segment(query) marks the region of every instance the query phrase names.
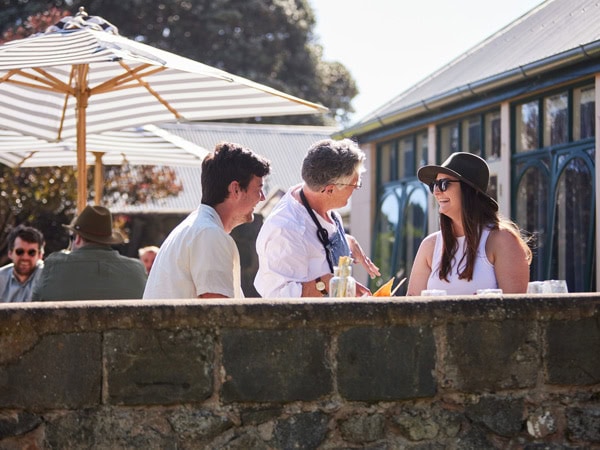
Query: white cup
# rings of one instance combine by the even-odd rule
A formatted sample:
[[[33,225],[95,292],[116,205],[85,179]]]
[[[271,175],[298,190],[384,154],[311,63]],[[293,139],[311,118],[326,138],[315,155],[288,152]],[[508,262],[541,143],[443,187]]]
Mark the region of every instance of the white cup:
[[[428,289],[426,290],[422,290],[421,292],[421,296],[443,296],[447,295],[447,291],[446,290],[434,289]]]
[[[476,291],[477,295],[482,296],[501,296],[503,293],[502,289],[493,289],[489,288],[487,289],[479,289]]]
[[[544,282],[542,281],[533,281],[528,283],[527,292],[527,293],[540,294],[545,292],[544,289]]]
[[[568,293],[568,290],[566,280],[547,280],[543,282],[543,287],[544,293]]]

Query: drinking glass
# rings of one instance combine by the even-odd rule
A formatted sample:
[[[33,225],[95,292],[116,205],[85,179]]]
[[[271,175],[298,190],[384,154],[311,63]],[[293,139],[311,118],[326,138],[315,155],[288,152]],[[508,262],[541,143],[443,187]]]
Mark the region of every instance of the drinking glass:
[[[546,280],[543,287],[544,289],[544,293],[568,293],[568,290],[566,280]]]
[[[527,292],[527,293],[540,294],[545,292],[544,289],[544,282],[542,281],[533,281],[528,283]]]

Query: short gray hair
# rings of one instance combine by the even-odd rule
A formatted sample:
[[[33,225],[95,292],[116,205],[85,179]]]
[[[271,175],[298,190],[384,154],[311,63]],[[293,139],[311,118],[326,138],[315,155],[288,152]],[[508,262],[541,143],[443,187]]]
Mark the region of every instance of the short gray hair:
[[[308,187],[312,190],[320,190],[331,184],[348,182],[352,178],[355,173],[361,173],[365,171],[364,164],[366,157],[364,153],[355,142],[349,139],[338,140],[326,139],[314,143],[310,148],[303,162],[302,169],[302,178]]]

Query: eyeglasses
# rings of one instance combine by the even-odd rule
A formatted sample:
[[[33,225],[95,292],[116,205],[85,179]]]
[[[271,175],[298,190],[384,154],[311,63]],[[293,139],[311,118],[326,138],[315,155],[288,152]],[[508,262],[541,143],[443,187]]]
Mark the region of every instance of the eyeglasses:
[[[349,184],[339,183],[335,183],[335,185],[342,186],[350,186],[354,188],[355,189],[360,189],[362,186],[362,181],[360,180],[355,184]]]
[[[28,256],[33,257],[38,253],[38,251],[34,249],[28,249],[27,252]],[[23,250],[25,249],[19,248],[15,250],[15,252],[17,256],[21,256],[27,251]]]
[[[429,184],[429,188],[432,194],[434,193],[434,188],[437,186],[440,192],[444,192],[448,189],[449,185],[449,183],[456,182],[462,182],[459,180],[452,180],[445,178],[437,180],[436,180],[430,183]]]

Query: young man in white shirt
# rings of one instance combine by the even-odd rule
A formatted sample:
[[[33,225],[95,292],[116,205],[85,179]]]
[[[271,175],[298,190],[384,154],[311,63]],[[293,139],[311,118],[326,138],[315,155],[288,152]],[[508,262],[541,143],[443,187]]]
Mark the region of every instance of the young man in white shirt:
[[[207,298],[237,298],[244,297],[241,287],[240,256],[234,240],[229,234],[234,227],[254,220],[254,207],[264,199],[263,178],[270,173],[270,162],[236,143],[221,143],[216,146],[214,153],[208,155],[203,162],[201,175],[202,191],[201,205],[171,232],[160,248],[149,275],[144,294],[144,299]]]

